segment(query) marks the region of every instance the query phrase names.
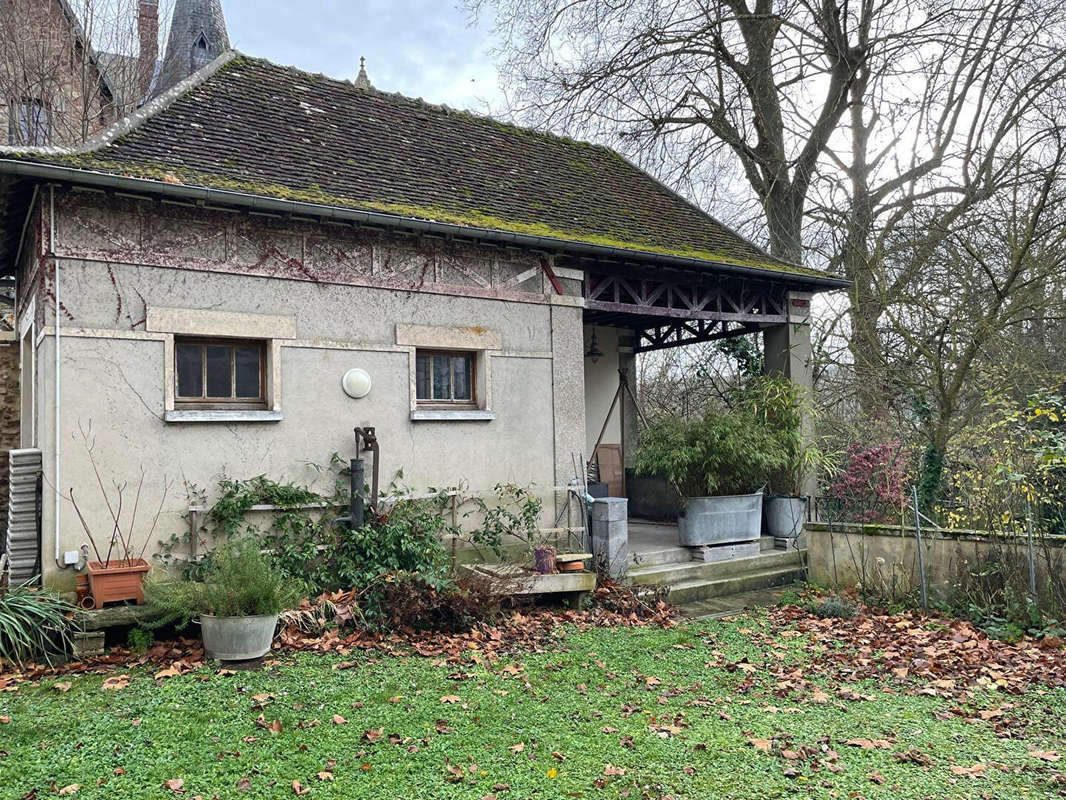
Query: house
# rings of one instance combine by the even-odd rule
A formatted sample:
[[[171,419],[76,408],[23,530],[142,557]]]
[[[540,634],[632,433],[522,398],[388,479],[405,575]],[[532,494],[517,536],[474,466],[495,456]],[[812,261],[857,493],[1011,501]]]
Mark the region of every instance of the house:
[[[0,23],[0,142],[15,146],[73,146],[137,109],[146,99],[161,94],[230,48],[221,0],[175,0],[164,58],[159,59],[159,0],[137,0],[137,18],[126,18],[124,6],[93,5],[79,15],[67,0],[5,0]],[[122,49],[134,34],[139,47],[134,53],[108,51],[107,44]],[[89,15],[89,28],[82,18]]]
[[[21,444],[41,450],[44,472],[39,557],[48,581],[70,582],[66,561],[86,542],[68,497],[72,488],[88,518],[107,525],[82,431],[87,432],[105,480],[136,482],[142,468],[148,476],[142,508],[159,502],[164,476],[209,488],[219,475],[313,478],[305,463],[354,454],[353,427],[376,427],[384,480],[400,468],[413,488],[465,483],[477,490],[504,481],[535,485],[552,517],[580,453],[588,457],[625,371],[640,352],[762,331],[768,368],[807,382],[810,297],[845,282],[771,257],[610,150],[373,89],[363,75],[355,85],[228,51],[83,147],[0,151],[0,273],[17,275],[17,332],[22,349]],[[628,459],[636,427],[628,400],[602,437]],[[179,488],[165,502],[160,537],[185,530],[188,498]],[[343,378],[362,369],[363,388],[346,394]]]

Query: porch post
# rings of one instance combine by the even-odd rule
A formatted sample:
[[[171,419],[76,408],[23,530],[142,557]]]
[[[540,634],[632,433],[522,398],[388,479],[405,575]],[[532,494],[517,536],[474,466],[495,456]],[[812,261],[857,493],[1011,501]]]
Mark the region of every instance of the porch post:
[[[636,454],[639,431],[637,410],[628,393],[624,391],[620,398],[620,411],[623,457],[623,476],[625,468],[633,466]],[[618,365],[620,370],[625,370],[630,391],[636,396],[637,385],[635,344],[637,335],[631,331],[626,331],[619,336],[618,347]]]
[[[806,409],[812,399],[813,386],[811,360],[810,308],[812,293],[790,291],[787,296],[787,306],[788,322],[767,327],[763,332],[764,356],[764,367],[767,374],[779,375],[789,378],[800,390],[801,401]],[[810,474],[804,477],[802,489],[804,494],[813,495],[816,488],[816,475]],[[805,440],[813,435],[813,421],[808,413],[804,413],[802,420],[802,432]]]

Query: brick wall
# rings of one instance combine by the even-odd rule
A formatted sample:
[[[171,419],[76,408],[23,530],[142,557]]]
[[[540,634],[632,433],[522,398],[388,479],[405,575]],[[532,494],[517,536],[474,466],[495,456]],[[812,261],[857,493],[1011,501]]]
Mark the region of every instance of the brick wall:
[[[19,447],[19,352],[17,341],[0,339],[0,539],[6,536],[8,490],[8,469],[7,450]],[[0,337],[10,334],[0,333]]]

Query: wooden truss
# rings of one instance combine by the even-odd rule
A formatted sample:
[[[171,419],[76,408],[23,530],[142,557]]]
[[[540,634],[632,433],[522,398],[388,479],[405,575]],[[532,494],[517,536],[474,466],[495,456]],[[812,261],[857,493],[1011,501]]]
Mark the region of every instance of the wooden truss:
[[[637,351],[642,352],[731,337],[757,331],[766,326],[787,322],[787,286],[770,282],[739,279],[725,279],[704,283],[680,280],[667,280],[606,274],[587,273],[585,284],[585,309],[590,322],[633,328],[638,334]]]
[[[637,330],[637,341],[634,352],[645,352],[722,339],[757,332],[762,326],[755,323],[739,323],[723,321],[692,320],[694,321],[677,321],[654,327]]]

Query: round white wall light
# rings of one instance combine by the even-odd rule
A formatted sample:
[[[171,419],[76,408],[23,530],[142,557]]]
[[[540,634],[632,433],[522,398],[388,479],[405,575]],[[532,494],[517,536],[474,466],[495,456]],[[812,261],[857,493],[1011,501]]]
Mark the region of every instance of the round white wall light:
[[[354,368],[347,371],[342,378],[342,388],[347,395],[355,399],[359,399],[368,395],[372,387],[372,381],[368,372],[360,368]]]

